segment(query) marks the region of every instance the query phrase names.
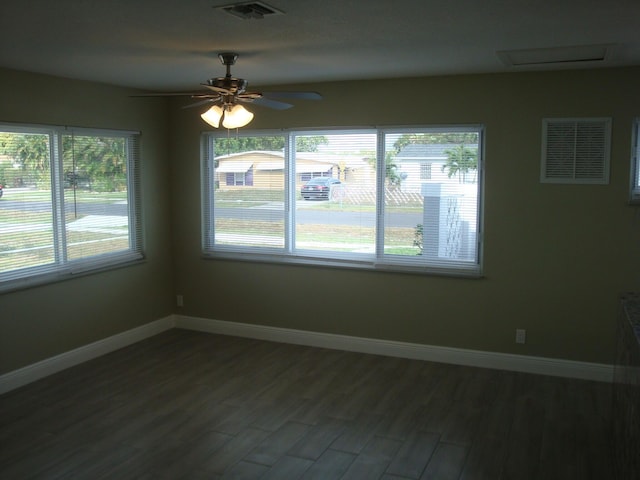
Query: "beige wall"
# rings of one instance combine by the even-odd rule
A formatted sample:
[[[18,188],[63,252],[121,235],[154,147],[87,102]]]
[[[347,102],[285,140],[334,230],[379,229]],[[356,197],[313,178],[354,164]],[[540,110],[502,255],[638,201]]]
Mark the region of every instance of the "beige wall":
[[[172,106],[172,127],[174,182],[187,187],[173,202],[177,215],[173,218],[177,291],[185,296],[181,313],[205,318],[472,349],[608,363],[612,361],[614,327],[619,293],[640,288],[640,225],[635,208],[627,206],[632,118],[640,113],[640,69],[628,69],[442,77],[282,86],[283,89],[315,89],[325,96],[321,102],[297,102],[296,107],[286,112],[255,108],[254,128],[378,125],[480,123],[486,126],[486,155],[484,261],[485,278],[476,280],[243,262],[204,260],[200,253],[200,210],[198,133],[207,127],[177,100]],[[611,181],[607,186],[571,186],[539,183],[541,118],[576,116],[613,117],[613,139]],[[527,345],[514,344],[515,328],[527,328]],[[398,92],[406,92],[407,103],[398,106]]]
[[[320,102],[300,102],[290,111],[273,111],[255,107],[254,128],[378,125],[480,123],[486,125],[486,150],[484,278],[476,280],[322,268],[206,260],[201,257],[199,133],[207,127],[192,110],[179,108],[182,100],[167,101],[128,98],[128,89],[0,70],[0,121],[44,123],[143,131],[143,204],[147,260],[143,265],[114,270],[54,284],[0,295],[0,374],[135,327],[176,312],[206,318],[446,346],[599,362],[611,362],[617,298],[621,292],[640,289],[640,227],[636,209],[627,205],[631,122],[640,112],[640,68],[572,72],[463,76],[282,86],[286,89],[316,89],[326,97]],[[612,116],[613,134],[611,181],[607,186],[540,185],[539,179],[541,118],[548,116]],[[514,345],[514,329],[527,328],[527,345]],[[185,307],[175,310],[173,305],[176,292],[184,295]],[[407,105],[397,105],[398,92],[407,92]]]
[[[154,99],[129,98],[130,91],[119,88],[0,69],[0,122],[17,122],[107,128],[141,131],[143,217],[147,260],[144,264],[81,277],[71,280],[0,295],[0,374],[4,373],[170,315],[173,307],[173,292],[169,217],[171,189],[178,187],[169,181],[167,146],[167,102]],[[4,200],[11,195],[7,190]]]

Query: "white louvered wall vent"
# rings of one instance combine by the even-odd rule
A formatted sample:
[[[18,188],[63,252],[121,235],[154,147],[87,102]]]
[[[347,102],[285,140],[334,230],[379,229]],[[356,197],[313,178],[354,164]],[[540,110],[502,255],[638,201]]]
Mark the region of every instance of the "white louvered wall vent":
[[[541,181],[543,183],[582,184],[609,184],[611,133],[611,118],[572,118],[570,119],[543,119]]]

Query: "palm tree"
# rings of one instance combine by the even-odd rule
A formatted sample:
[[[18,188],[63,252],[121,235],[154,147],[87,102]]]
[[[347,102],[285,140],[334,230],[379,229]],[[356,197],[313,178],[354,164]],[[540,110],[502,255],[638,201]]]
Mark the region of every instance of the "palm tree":
[[[442,166],[442,171],[448,170],[448,178],[452,178],[454,176],[459,174],[459,179],[460,183],[465,183],[467,174],[472,170],[477,170],[477,151],[467,148],[464,144],[460,144],[455,147],[444,152],[448,156],[446,164]]]
[[[388,186],[400,186],[402,179],[398,171],[398,167],[395,161],[395,152],[387,151],[385,154],[385,176],[386,182]],[[371,154],[365,157],[365,159],[369,164],[375,170],[377,166],[377,160],[375,154],[371,153]]]

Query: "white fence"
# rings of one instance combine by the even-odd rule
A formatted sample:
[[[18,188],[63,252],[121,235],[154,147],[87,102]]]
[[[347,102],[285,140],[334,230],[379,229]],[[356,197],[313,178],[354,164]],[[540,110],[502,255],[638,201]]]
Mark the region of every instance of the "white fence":
[[[343,184],[339,184],[332,187],[330,198],[335,201],[350,205],[376,205],[376,191],[370,187]],[[401,206],[405,205],[420,206],[423,204],[423,195],[419,192],[403,192],[399,187],[385,187],[385,205],[390,206]]]

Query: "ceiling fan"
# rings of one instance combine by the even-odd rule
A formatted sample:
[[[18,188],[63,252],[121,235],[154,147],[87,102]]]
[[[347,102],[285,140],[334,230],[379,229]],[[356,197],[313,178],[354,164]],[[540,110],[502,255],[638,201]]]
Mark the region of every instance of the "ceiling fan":
[[[238,53],[227,52],[218,54],[220,61],[226,68],[226,75],[222,77],[212,78],[201,84],[207,89],[194,92],[144,94],[136,96],[189,96],[198,101],[182,108],[189,108],[213,104],[210,108],[201,115],[204,121],[218,129],[221,121],[223,126],[230,129],[245,126],[252,120],[254,115],[243,107],[240,103],[249,103],[274,109],[281,110],[293,107],[291,103],[286,103],[280,100],[292,99],[319,100],[323,98],[319,93],[298,91],[292,92],[283,91],[263,92],[255,92],[247,91],[249,81],[231,76],[231,66],[235,64],[238,57]]]

